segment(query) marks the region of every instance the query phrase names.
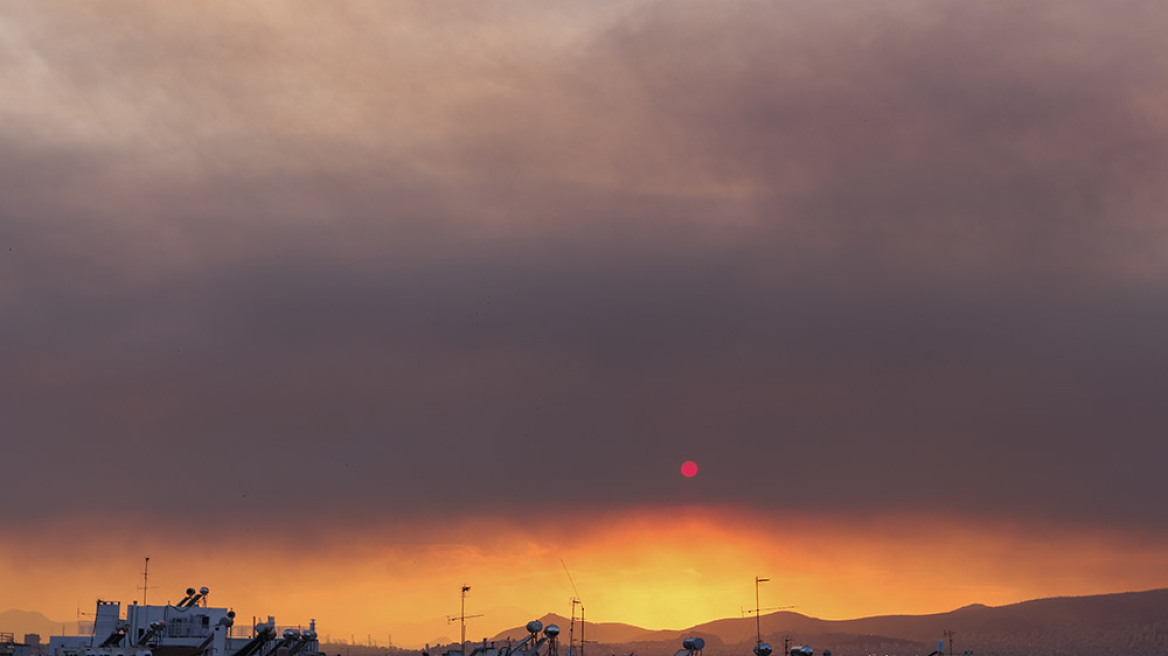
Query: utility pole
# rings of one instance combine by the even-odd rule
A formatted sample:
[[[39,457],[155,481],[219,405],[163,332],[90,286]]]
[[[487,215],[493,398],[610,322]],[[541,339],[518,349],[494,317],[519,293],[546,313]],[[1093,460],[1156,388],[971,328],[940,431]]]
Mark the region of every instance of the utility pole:
[[[953,640],[954,632],[948,629],[944,631],[944,635],[948,642],[949,654],[952,655],[953,653]]]
[[[580,650],[579,656],[584,656],[586,639],[585,638],[585,622],[584,615],[585,609],[583,603],[580,601],[580,623],[581,627]]]
[[[755,616],[756,618],[756,644],[755,653],[757,654],[762,644],[761,635],[760,610],[759,595],[759,584],[763,582],[768,582],[769,579],[756,576],[755,580],[756,602]]]
[[[581,600],[577,597],[573,597],[571,600],[571,613],[569,637],[569,641],[568,656],[577,656],[574,647],[575,644],[574,635],[576,612],[576,605],[582,605]]]

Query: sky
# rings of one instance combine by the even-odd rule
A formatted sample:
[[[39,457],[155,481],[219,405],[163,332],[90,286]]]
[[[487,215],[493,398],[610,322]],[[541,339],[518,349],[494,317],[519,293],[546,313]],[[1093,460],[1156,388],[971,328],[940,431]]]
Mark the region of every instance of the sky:
[[[0,513],[0,608],[36,609],[64,622],[96,599],[140,600],[143,557],[151,557],[151,595],[177,600],[188,585],[212,587],[212,602],[295,624],[316,617],[320,633],[413,644],[439,637],[419,624],[457,613],[461,585],[484,633],[509,626],[495,607],[567,615],[577,593],[594,619],[671,629],[738,614],[753,601],[754,576],[767,577],[762,604],[832,619],[1168,586],[1168,403],[1168,185],[1168,7],[1159,1],[649,1],[203,2],[12,0],[0,7],[0,423],[4,487]],[[686,459],[701,467],[693,479],[679,475]]]

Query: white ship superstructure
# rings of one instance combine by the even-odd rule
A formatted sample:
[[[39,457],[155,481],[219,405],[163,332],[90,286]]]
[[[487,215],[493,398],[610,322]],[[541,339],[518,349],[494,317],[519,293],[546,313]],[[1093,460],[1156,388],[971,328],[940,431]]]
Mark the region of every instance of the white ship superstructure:
[[[232,637],[235,613],[227,608],[212,607],[207,604],[208,587],[198,589],[188,588],[186,597],[178,603],[158,606],[133,604],[127,607],[123,618],[121,602],[98,600],[91,634],[79,636],[52,636],[49,645],[49,656],[321,656],[315,628],[315,620],[310,621],[309,629],[290,628],[278,633],[273,617],[257,624],[248,637]]]

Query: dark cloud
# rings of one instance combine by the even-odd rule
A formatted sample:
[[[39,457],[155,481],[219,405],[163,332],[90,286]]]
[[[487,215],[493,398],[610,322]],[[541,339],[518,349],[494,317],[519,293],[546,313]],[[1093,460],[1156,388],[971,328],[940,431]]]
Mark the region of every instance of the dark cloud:
[[[116,35],[94,29],[111,18],[21,7],[24,30],[11,30],[5,79],[21,80],[23,114],[0,131],[0,280],[1,426],[17,486],[35,493],[0,500],[6,518],[88,512],[94,505],[162,516],[172,504],[198,499],[212,512],[293,514],[306,507],[354,516],[704,501],[841,513],[922,512],[1168,526],[1162,503],[1167,350],[1162,179],[1168,156],[1162,120],[1165,11],[1156,3],[1127,3],[1121,11],[1084,3],[942,5],[893,3],[641,3],[631,10],[596,9],[587,29],[572,29],[519,2],[491,18],[423,8],[266,16],[238,9],[193,18],[179,9],[144,13],[131,3]],[[675,466],[690,457],[702,463],[702,478],[677,489]],[[440,34],[437,44],[395,39],[407,26]]]

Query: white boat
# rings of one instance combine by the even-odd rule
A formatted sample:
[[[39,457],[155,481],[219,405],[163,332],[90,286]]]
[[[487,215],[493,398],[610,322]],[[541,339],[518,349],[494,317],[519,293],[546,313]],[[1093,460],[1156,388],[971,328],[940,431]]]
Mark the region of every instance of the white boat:
[[[233,637],[235,613],[227,608],[212,607],[207,604],[209,589],[204,587],[199,589],[188,588],[186,596],[178,604],[154,605],[139,605],[135,602],[126,608],[123,616],[121,602],[98,600],[90,635],[52,636],[49,645],[48,656],[321,656],[313,619],[307,629],[289,628],[278,631],[273,617],[257,624],[249,636]]]

